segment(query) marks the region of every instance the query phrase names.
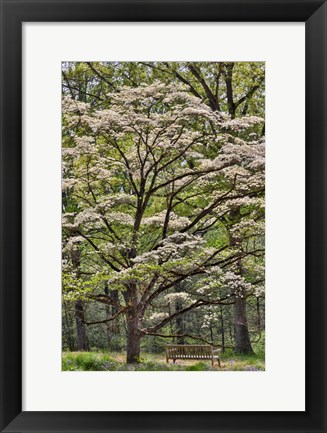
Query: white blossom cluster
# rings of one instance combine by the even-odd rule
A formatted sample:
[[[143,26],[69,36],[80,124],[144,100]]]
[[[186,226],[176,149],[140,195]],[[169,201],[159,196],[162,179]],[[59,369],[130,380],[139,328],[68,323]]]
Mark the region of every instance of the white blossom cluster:
[[[123,193],[118,193],[110,195],[108,194],[100,198],[96,207],[96,209],[100,210],[109,211],[115,207],[117,207],[123,205],[130,204],[135,205],[136,201],[135,197],[129,194]]]
[[[196,289],[196,293],[204,296],[210,298],[208,299],[214,298],[215,300],[219,300],[222,298],[237,297],[243,298],[251,291],[252,287],[251,283],[246,282],[243,276],[231,271],[227,271],[223,272],[219,267],[218,271],[216,268],[209,276],[204,277],[198,284],[199,287]],[[215,294],[219,292],[221,294],[218,296]]]
[[[164,312],[155,312],[148,318],[152,321],[155,322],[159,322],[167,317],[168,317],[169,314]]]
[[[191,223],[191,221],[189,218],[176,215],[174,212],[170,212],[169,217],[169,221],[168,225],[170,229],[177,230],[181,229],[185,227]],[[157,227],[162,227],[164,224],[166,217],[166,211],[163,211],[158,214],[156,214],[150,217],[144,218],[143,217],[142,223],[143,225],[147,225]]]
[[[185,304],[183,303],[187,303],[191,300],[191,296],[187,293],[183,292],[173,292],[175,293],[170,293],[164,296],[164,299],[170,303],[175,304],[179,302],[180,303]]]
[[[213,323],[217,323],[219,319],[219,314],[217,310],[217,307],[212,305],[210,305],[205,308],[205,313],[203,317],[203,323],[201,327],[202,328],[209,328],[211,327]]]
[[[167,259],[168,257],[170,261],[182,258],[186,256],[191,259],[194,253],[197,253],[204,243],[203,239],[197,236],[190,235],[186,233],[174,233],[163,240],[159,246],[154,250],[146,252],[138,256],[134,259],[134,263],[156,263],[161,262]],[[212,252],[211,250],[208,250],[208,254]]]
[[[264,295],[265,291],[265,287],[262,285],[256,285],[254,288],[254,293],[256,297],[259,297]]]
[[[259,235],[264,236],[265,226],[263,221],[261,220],[256,221],[252,219],[246,219],[248,220],[243,219],[239,223],[234,225],[230,230],[233,236],[240,236],[244,238],[244,237],[253,236],[257,236]]]
[[[69,251],[72,249],[77,245],[81,244],[81,243],[85,242],[85,239],[81,236],[73,236],[69,238],[67,242],[64,246],[63,252],[64,251]]]
[[[229,120],[223,124],[224,128],[234,131],[241,131],[241,130],[250,128],[251,126],[263,123],[263,119],[259,117],[255,116],[249,116],[245,117]]]

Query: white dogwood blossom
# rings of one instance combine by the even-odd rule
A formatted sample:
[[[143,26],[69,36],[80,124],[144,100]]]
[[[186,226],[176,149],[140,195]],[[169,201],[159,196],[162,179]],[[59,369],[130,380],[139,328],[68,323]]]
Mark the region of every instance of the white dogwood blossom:
[[[67,132],[63,146],[63,179],[62,186],[65,205],[63,216],[64,240],[65,252],[79,244],[82,251],[81,266],[87,275],[95,269],[99,273],[87,284],[87,294],[99,295],[104,279],[112,290],[123,292],[122,301],[127,306],[131,295],[144,309],[157,299],[172,305],[179,301],[183,306],[189,306],[198,299],[216,303],[262,293],[263,284],[252,284],[259,272],[255,267],[255,259],[261,252],[264,233],[264,181],[265,145],[261,132],[263,119],[252,116],[233,119],[210,108],[183,87],[156,81],[152,84],[135,87],[120,87],[117,91],[108,94],[103,108],[74,100],[66,95],[63,100],[63,126]],[[253,279],[248,281],[235,266],[240,259],[251,268]],[[160,324],[168,315],[164,311],[152,314],[149,320]],[[182,281],[193,287],[189,293],[174,288]],[[209,309],[204,324],[208,324],[212,316]]]

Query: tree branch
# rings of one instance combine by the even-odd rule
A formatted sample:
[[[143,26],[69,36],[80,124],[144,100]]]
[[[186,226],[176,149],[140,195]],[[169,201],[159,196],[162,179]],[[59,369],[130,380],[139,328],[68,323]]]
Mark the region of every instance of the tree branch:
[[[109,81],[101,74],[94,68],[91,62],[86,62],[86,63],[93,72],[100,78],[104,81],[114,90],[116,90],[114,85]]]
[[[189,311],[193,310],[193,309],[208,305],[231,305],[235,303],[235,301],[233,302],[223,302],[229,300],[232,295],[231,295],[218,300],[209,300],[199,299],[189,306],[175,313],[164,319],[158,324],[152,327],[145,330],[147,332],[155,332],[177,317],[181,315],[183,315]]]
[[[233,349],[231,348],[233,347],[223,346],[219,344],[215,344],[211,341],[203,338],[202,337],[194,336],[190,334],[168,334],[170,335],[154,333],[147,332],[143,330],[138,330],[145,335],[149,335],[154,336],[166,338],[181,338],[185,337],[201,341],[209,345],[211,345],[214,347],[221,347]]]
[[[207,97],[209,101],[210,108],[214,111],[219,111],[219,105],[214,95],[211,91],[209,87],[194,64],[189,64],[188,67],[191,72],[196,78],[203,88]]]
[[[127,307],[125,307],[119,311],[113,316],[109,318],[102,320],[97,321],[89,322],[84,321],[85,325],[90,326],[90,325],[106,323],[114,320],[122,314],[127,310]]]
[[[95,243],[79,230],[76,232],[81,236],[97,251],[104,262],[108,264],[111,268],[117,272],[120,272],[120,269],[118,268],[113,264],[103,255]]]

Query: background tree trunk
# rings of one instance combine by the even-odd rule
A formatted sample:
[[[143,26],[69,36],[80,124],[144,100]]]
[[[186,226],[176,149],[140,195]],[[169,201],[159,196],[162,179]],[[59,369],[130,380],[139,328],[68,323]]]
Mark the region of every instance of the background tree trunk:
[[[260,310],[260,300],[258,296],[256,300],[257,316],[257,331],[259,332],[261,331],[261,327]]]
[[[86,327],[84,321],[84,311],[83,304],[81,300],[78,300],[75,304],[76,327],[77,333],[77,350],[80,351],[89,351],[89,346],[88,339],[86,331]]]
[[[221,329],[222,347],[222,351],[225,352],[225,331],[224,322],[223,309],[221,304],[220,306],[220,311]]]
[[[88,340],[84,318],[84,308],[82,300],[77,300],[75,304],[76,332],[77,330],[77,351],[89,351],[89,347]],[[76,273],[76,277],[80,279],[80,251],[77,247],[76,249],[72,250],[71,254],[73,267]]]
[[[66,303],[64,301],[63,305],[63,309],[64,313],[65,323],[63,321],[63,340],[65,335],[68,345],[69,349],[71,352],[75,350],[74,328],[73,322],[73,318],[72,314],[68,310]]]
[[[177,334],[182,335],[184,334],[184,323],[183,316],[178,316],[176,319],[176,326]],[[185,340],[183,336],[177,338],[177,344],[181,344],[181,345],[185,344]],[[182,310],[182,306],[180,302],[178,300],[176,303],[176,312]]]
[[[246,308],[246,298],[238,296],[234,305],[234,319],[235,341],[235,350],[237,353],[252,354],[254,353],[250,341],[248,328]],[[232,220],[237,221],[241,221],[241,213],[239,207],[230,212],[230,216]],[[242,276],[244,272],[243,273],[242,261],[238,260],[236,264],[240,275]],[[232,244],[234,241],[233,237],[230,232],[230,240]]]
[[[235,337],[235,341],[236,343],[235,348],[235,352],[239,353],[248,354],[254,354],[251,344],[249,336],[247,321],[246,310],[246,300],[242,298],[238,297],[234,305],[234,315]]]

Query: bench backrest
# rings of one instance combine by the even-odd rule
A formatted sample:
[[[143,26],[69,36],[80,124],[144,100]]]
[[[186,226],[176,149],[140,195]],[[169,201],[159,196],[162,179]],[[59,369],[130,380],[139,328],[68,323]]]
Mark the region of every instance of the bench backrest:
[[[213,350],[212,346],[208,345],[166,345],[165,348],[167,357],[175,359],[181,358],[198,359],[211,359],[213,355]]]

